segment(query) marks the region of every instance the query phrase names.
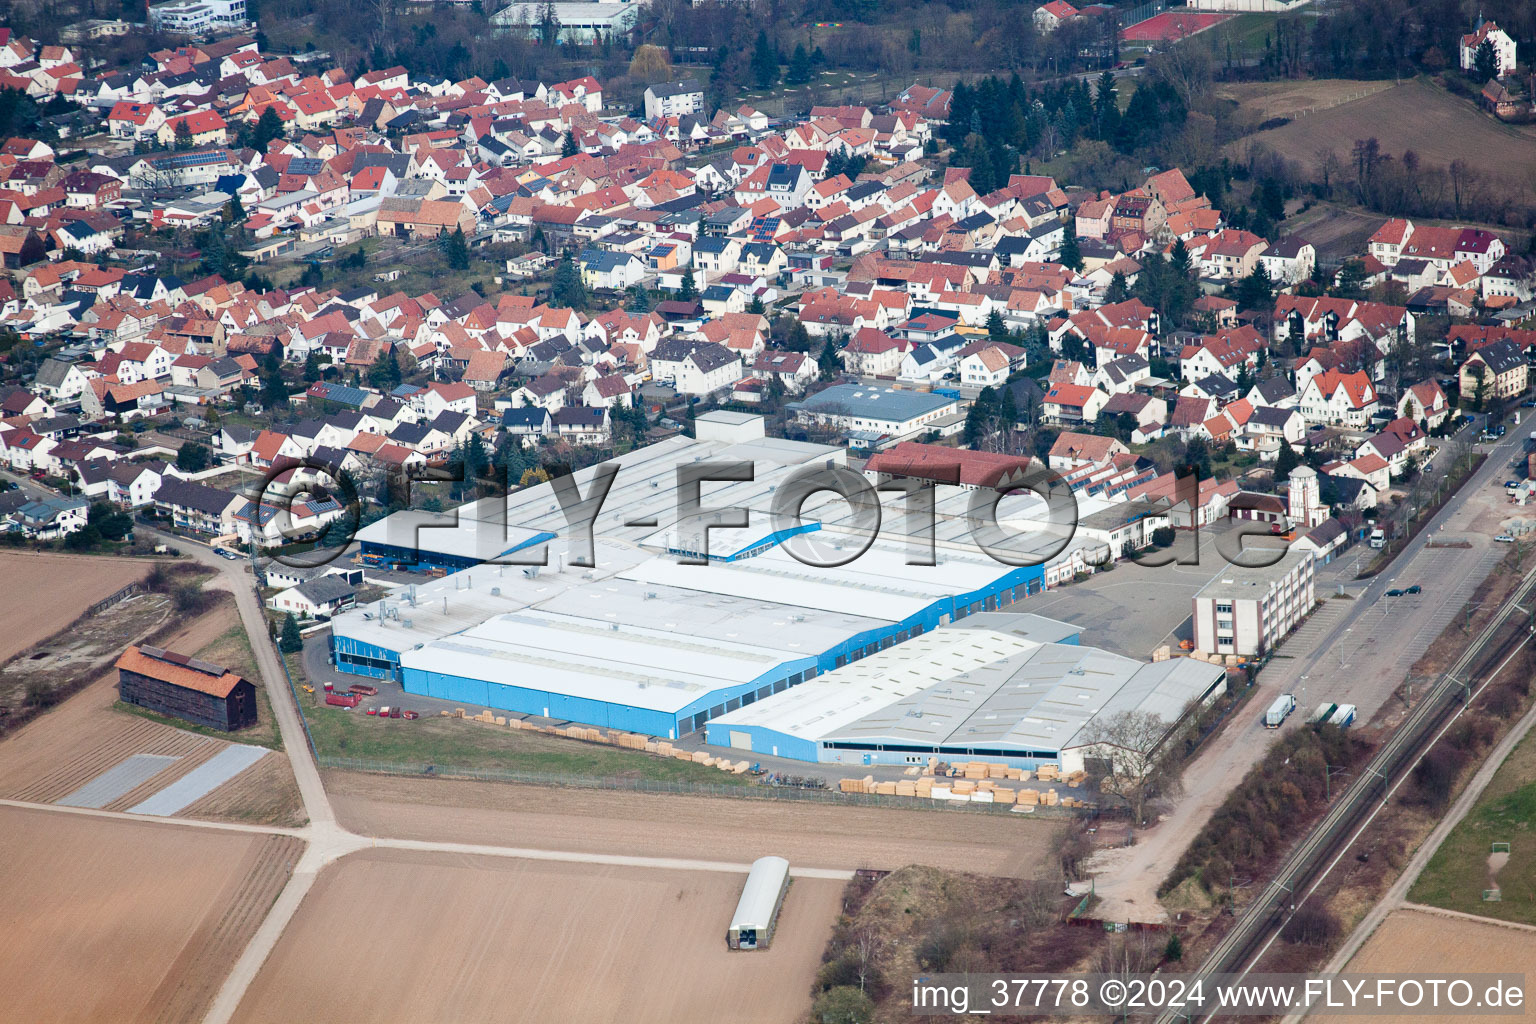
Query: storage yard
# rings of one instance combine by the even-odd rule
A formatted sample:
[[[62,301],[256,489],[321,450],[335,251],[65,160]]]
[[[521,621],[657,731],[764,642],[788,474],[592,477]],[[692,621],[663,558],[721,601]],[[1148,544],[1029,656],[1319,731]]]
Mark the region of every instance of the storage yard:
[[[0,807],[0,859],[6,866],[6,901],[0,913],[0,976],[27,981],[7,986],[5,1019],[38,1024],[104,1021],[178,1023],[200,1021],[212,996],[286,880],[301,843],[289,839]]]
[[[153,563],[123,558],[110,558],[7,550],[0,553],[0,579],[13,581],[47,579],[50,585],[46,587],[8,586],[0,589],[0,618],[7,626],[0,638],[0,663],[5,661],[65,628],[92,605],[146,575]]]
[[[771,947],[744,954],[726,949],[725,935],[746,875],[721,872],[675,872],[382,851],[361,852],[325,869],[234,1016],[239,1024],[310,1019],[339,1023],[384,1021],[527,1022],[623,1020],[627,1022],[730,1021],[734,1024],[779,1024],[800,1019],[810,1006],[810,987],[839,906],[844,882],[796,878],[789,888]]]
[[[430,780],[328,772],[324,779],[340,822],[359,834],[664,857],[687,857],[741,863],[769,854],[786,857],[795,867],[893,869],[909,864],[965,865],[966,871],[1033,878],[1046,868],[1058,824],[1011,814],[967,814],[943,810],[870,808],[771,800],[750,800],[514,786],[454,780]]]

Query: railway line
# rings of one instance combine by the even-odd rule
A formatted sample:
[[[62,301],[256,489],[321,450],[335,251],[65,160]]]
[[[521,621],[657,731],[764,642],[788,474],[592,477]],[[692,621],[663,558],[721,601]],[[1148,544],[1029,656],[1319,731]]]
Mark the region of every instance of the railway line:
[[[1494,617],[1450,668],[1440,676],[1399,728],[1373,756],[1326,815],[1289,854],[1274,877],[1203,962],[1196,976],[1204,978],[1218,974],[1243,975],[1325,876],[1361,830],[1389,800],[1393,792],[1476,693],[1478,677],[1491,678],[1488,667],[1502,665],[1529,638],[1536,616],[1523,606],[1536,588],[1536,567],[1531,568]],[[1216,1013],[1200,1016],[1170,1011],[1159,1017],[1159,1024],[1212,1019]]]

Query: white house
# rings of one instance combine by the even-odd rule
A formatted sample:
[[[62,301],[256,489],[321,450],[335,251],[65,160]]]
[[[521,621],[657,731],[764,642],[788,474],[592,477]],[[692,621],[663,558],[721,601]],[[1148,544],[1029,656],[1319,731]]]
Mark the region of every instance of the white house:
[[[1302,394],[1299,411],[1309,424],[1324,424],[1363,427],[1376,412],[1379,404],[1376,391],[1368,375],[1362,371],[1343,373],[1337,370],[1327,370],[1311,378]]]
[[[1480,23],[1473,32],[1461,37],[1459,51],[1460,67],[1468,72],[1475,68],[1477,51],[1485,40],[1492,46],[1496,60],[1497,76],[1501,78],[1516,69],[1516,42],[1492,21]]]

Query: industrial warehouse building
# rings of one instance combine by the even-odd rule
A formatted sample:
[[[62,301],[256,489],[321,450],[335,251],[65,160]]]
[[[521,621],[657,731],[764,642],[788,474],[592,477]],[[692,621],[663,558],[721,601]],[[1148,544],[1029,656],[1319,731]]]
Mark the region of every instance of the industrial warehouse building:
[[[118,659],[120,697],[123,702],[182,719],[193,724],[224,731],[234,731],[258,723],[254,684],[220,666],[147,645],[129,646]]]
[[[1192,710],[1225,693],[1225,669],[1206,662],[1184,658],[1145,663],[1081,644],[1075,627],[1031,614],[980,614],[824,675],[794,691],[711,720],[706,727],[709,744],[806,761],[851,765],[924,764],[929,760],[987,760],[1031,769],[1050,762],[1069,772],[1084,769],[1086,759],[1096,755],[1093,722],[1125,712],[1153,713],[1167,723],[1169,733]]]
[[[1032,496],[999,510],[1014,554],[1038,552],[1040,564],[1017,566],[997,561],[976,545],[968,516],[973,490],[956,486],[937,489],[932,565],[914,564],[926,527],[891,509],[872,543],[850,529],[855,513],[845,501],[823,495],[806,502],[798,521],[773,517],[775,494],[805,471],[844,467],[843,449],[764,437],[761,417],[712,413],[697,418],[697,438],[677,437],[625,454],[592,529],[592,565],[587,565],[580,531],[572,529],[549,482],[464,506],[447,515],[403,513],[373,525],[362,536],[364,557],[449,571],[332,619],[332,655],[340,671],[399,681],[407,692],[471,705],[676,739],[721,718],[954,623],[1011,606],[1044,589],[1046,576],[1096,544],[1046,521],[1044,502]],[[725,528],[718,512],[679,522],[678,472],[703,462],[750,462],[753,479],[705,484],[703,507],[745,509],[748,525]],[[823,744],[797,737],[783,744],[787,755],[818,760]],[[1057,644],[1061,627],[1030,616],[1040,637]],[[574,474],[581,495],[590,496],[596,467]],[[1089,515],[1108,504],[1088,497],[1078,507]],[[805,564],[795,553],[809,553],[834,566]]]

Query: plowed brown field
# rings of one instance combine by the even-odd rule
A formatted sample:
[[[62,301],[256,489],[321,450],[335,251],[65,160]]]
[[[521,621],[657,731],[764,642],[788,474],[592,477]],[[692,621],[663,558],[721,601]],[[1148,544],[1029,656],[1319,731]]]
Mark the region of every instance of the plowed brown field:
[[[707,872],[675,872],[373,850],[348,857],[324,869],[234,1016],[240,1024],[305,1020],[365,1024],[429,1021],[494,1024],[619,1021],[632,1024],[720,1021],[732,1024],[786,1024],[804,1018],[824,942],[840,908],[841,881],[797,879],[790,886],[771,949],[743,953],[728,951],[723,940],[745,876]]]
[[[0,663],[64,628],[93,604],[149,573],[152,563],[135,559],[70,555],[46,552],[0,551],[0,578],[9,582],[0,589],[0,621],[6,624],[0,635]]]
[[[785,856],[793,865],[806,867],[895,869],[912,863],[952,867],[984,874],[1032,877],[1044,871],[1058,823],[1018,815],[836,806],[806,802],[734,799],[539,787],[454,780],[433,780],[327,772],[326,786],[339,820],[358,834],[579,851],[745,862],[767,854]]]
[[[98,1021],[179,1023],[197,1021],[287,878],[303,844],[290,838],[220,832],[56,812],[0,807],[0,864],[4,864],[5,898],[0,904],[0,977],[10,978],[0,1018],[37,1024]]]

